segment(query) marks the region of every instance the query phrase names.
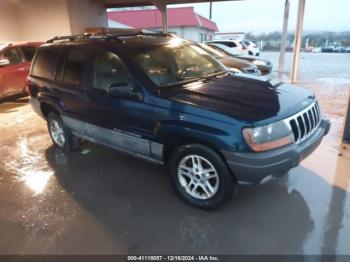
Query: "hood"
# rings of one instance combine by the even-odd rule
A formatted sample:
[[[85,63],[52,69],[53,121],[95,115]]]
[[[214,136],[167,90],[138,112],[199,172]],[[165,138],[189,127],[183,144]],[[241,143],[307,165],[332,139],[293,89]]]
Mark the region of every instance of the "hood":
[[[225,115],[241,121],[253,122],[257,124],[264,124],[265,122],[271,122],[272,118],[277,121],[287,117],[300,111],[308,105],[314,98],[313,93],[307,90],[280,83],[274,83],[269,79],[262,77],[251,76],[236,74],[229,74],[216,77],[206,81],[199,81],[189,84],[184,85],[174,89],[170,88],[161,95],[171,100],[187,104]]]
[[[251,61],[250,62],[255,60],[259,60],[263,61],[269,65],[271,62],[269,60],[261,58],[261,57],[254,56],[242,54],[237,54],[239,55],[235,55],[235,58],[243,59],[247,61]]]
[[[246,69],[248,68],[253,69],[257,69],[257,67],[253,64],[249,62],[238,58],[227,56],[219,59],[225,66],[229,68],[232,67],[240,69]]]

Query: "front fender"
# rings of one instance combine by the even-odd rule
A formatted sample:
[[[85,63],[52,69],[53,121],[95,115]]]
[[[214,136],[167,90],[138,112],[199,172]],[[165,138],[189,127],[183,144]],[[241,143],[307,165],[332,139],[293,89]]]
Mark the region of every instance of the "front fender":
[[[205,145],[209,145],[219,150],[225,149],[231,151],[237,151],[236,147],[238,143],[237,138],[232,132],[228,132],[226,124],[222,123],[216,127],[215,126],[196,123],[186,121],[176,120],[169,120],[158,123],[154,131],[154,134],[157,140],[164,144],[165,146],[170,145],[181,143],[200,143]]]

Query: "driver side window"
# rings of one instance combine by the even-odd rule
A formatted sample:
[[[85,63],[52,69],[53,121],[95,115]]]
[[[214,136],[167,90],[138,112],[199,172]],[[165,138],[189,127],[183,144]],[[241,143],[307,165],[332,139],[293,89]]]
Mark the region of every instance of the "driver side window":
[[[101,52],[97,54],[94,60],[94,71],[93,69],[94,74],[93,87],[102,90],[107,91],[110,86],[113,85],[124,82],[129,82],[131,77],[128,70],[120,59],[117,55],[111,52]]]

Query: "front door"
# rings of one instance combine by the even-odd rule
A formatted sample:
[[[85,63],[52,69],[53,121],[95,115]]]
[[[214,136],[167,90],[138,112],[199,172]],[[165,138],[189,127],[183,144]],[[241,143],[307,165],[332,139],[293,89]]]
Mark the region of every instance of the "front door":
[[[152,117],[152,107],[146,103],[141,89],[133,80],[129,71],[117,54],[110,51],[101,49],[95,52],[93,60],[92,79],[91,87],[86,96],[92,101],[92,107],[86,112],[98,126],[98,132],[94,127],[90,130],[97,139],[108,144],[121,149],[148,157],[150,157],[150,140],[152,137],[153,124]],[[130,90],[128,91],[136,96],[133,97],[125,97],[111,96],[109,93],[110,87],[121,85]]]

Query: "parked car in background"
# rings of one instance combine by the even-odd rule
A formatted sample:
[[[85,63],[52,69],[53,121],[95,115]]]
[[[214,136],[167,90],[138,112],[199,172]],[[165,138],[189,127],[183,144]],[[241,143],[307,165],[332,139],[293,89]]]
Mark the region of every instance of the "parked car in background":
[[[204,43],[211,44],[218,44],[222,45],[225,50],[227,51],[236,52],[236,53],[238,52],[242,53],[244,50],[244,48],[242,44],[237,41],[233,40],[210,40],[212,41],[207,41]]]
[[[344,53],[345,52],[345,48],[342,46],[335,46],[333,50],[333,52],[338,53]]]
[[[333,46],[325,46],[327,47],[322,47],[321,50],[322,53],[332,53],[333,52],[335,47]]]
[[[269,60],[254,56],[246,55],[241,52],[236,52],[231,50],[227,51],[227,48],[223,45],[215,43],[208,43],[208,45],[222,52],[226,53],[226,55],[241,59],[249,62],[252,63],[257,66],[257,67],[260,71],[262,75],[266,75],[271,73],[273,65],[272,64]]]
[[[198,46],[217,59],[221,62],[232,71],[235,72],[239,72],[256,75],[261,75],[261,73],[257,66],[245,60],[233,57],[222,51],[214,48],[209,45],[202,43],[198,43]]]
[[[37,48],[41,43],[35,42],[31,43],[29,42],[21,43],[4,43],[0,44],[0,98],[8,97],[13,95],[25,93],[26,81],[29,71],[32,59],[35,53]]]
[[[79,147],[79,138],[104,145],[140,158],[169,166],[170,180],[177,193],[190,204],[205,209],[214,209],[230,199],[238,182],[255,184],[265,182],[273,177],[282,176],[315,150],[329,130],[330,123],[321,112],[316,97],[311,91],[286,84],[273,82],[266,78],[232,73],[216,59],[192,43],[169,34],[150,34],[138,33],[134,35],[129,34],[123,35],[75,36],[56,38],[39,48],[35,56],[28,80],[28,89],[32,108],[47,121],[48,130],[54,144],[63,150],[70,150]]]
[[[313,48],[311,52],[314,53],[321,53],[322,49],[319,47],[315,47],[317,48]]]
[[[249,55],[255,56],[259,56],[260,54],[260,50],[254,42],[249,40],[243,40],[239,43],[241,43],[244,49],[247,53]]]

